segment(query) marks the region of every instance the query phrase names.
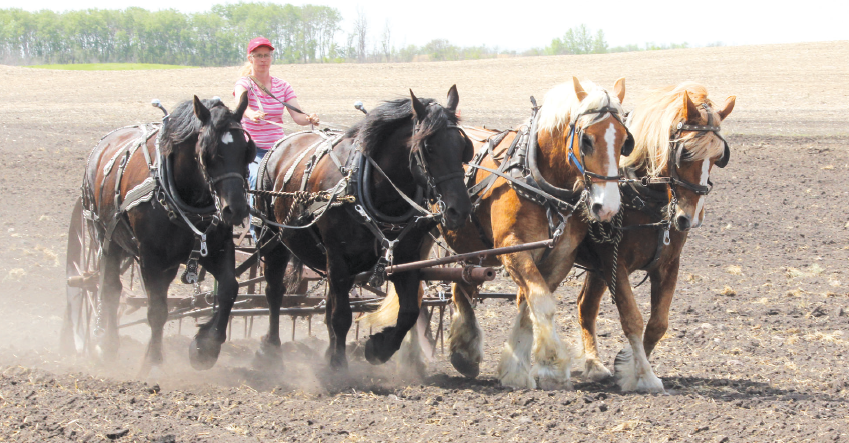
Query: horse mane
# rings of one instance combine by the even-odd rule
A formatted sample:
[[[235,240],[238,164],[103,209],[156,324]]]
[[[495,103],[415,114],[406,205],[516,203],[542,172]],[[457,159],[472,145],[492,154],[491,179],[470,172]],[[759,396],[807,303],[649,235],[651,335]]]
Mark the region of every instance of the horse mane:
[[[356,137],[364,154],[373,155],[379,152],[385,141],[398,127],[411,121],[413,114],[411,99],[405,98],[385,102],[370,111],[365,118],[349,129],[346,133],[347,137]],[[413,140],[414,145],[450,124],[458,124],[457,116],[441,106],[433,99],[424,98],[418,100],[425,106],[428,111],[420,127]]]
[[[684,121],[684,107],[683,94],[688,94],[692,102],[697,106],[707,103],[711,108],[715,123],[721,120],[714,107],[714,103],[708,99],[706,87],[689,80],[676,86],[670,86],[656,90],[639,103],[628,119],[628,126],[635,139],[634,150],[630,156],[621,158],[619,166],[637,168],[645,167],[649,176],[656,177],[662,174],[667,167],[669,151],[673,142],[687,143],[687,159],[693,161],[703,160],[721,155],[724,149],[724,143],[712,133],[687,132],[680,139],[672,140],[671,138],[677,130],[677,124]]]
[[[545,94],[537,127],[539,131],[546,131],[553,135],[559,132],[564,132],[570,124],[575,123],[581,126],[591,125],[597,119],[604,117],[604,114],[590,114],[582,116],[579,123],[572,116],[577,116],[587,111],[607,107],[618,110],[621,116],[625,114],[617,96],[609,94],[605,89],[588,80],[584,80],[580,83],[588,95],[580,102],[575,94],[573,82],[568,82],[556,86]]]
[[[218,133],[228,125],[232,117],[232,113],[229,109],[221,100],[203,99],[202,103],[210,112],[213,131],[207,131],[203,134],[199,134],[203,123],[194,115],[193,103],[191,99],[180,103],[169,116],[162,129],[160,149],[163,155],[170,155],[177,146],[188,143],[192,145],[196,144],[199,136],[204,138],[199,147],[204,147],[208,150],[215,150],[219,144],[209,139],[216,137]],[[216,155],[216,151],[197,154]]]

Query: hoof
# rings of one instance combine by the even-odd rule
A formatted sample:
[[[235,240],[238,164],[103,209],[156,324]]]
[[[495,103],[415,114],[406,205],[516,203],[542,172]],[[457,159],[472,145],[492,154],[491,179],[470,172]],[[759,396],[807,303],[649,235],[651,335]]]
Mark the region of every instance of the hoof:
[[[216,363],[221,349],[221,345],[217,343],[209,344],[208,340],[206,345],[201,345],[201,344],[196,337],[189,345],[189,358],[191,366],[196,370],[207,370],[212,368]]]
[[[595,382],[600,382],[611,378],[613,375],[601,362],[596,359],[591,360],[587,358],[585,365],[584,375],[583,378],[588,381]]]
[[[383,364],[390,359],[393,353],[386,353],[385,339],[383,333],[379,333],[371,336],[367,341],[365,346],[364,355],[367,361],[373,365]]]
[[[563,390],[573,390],[573,386],[571,381],[563,381],[552,378],[544,377],[546,378],[540,378],[538,385],[539,389],[548,391]]]
[[[274,370],[282,367],[283,363],[283,355],[281,347],[262,343],[256,352],[252,364],[255,369],[264,370]]]
[[[456,352],[451,354],[450,361],[453,366],[459,373],[468,378],[473,379],[479,375],[480,371],[480,363],[469,359],[461,353]]]

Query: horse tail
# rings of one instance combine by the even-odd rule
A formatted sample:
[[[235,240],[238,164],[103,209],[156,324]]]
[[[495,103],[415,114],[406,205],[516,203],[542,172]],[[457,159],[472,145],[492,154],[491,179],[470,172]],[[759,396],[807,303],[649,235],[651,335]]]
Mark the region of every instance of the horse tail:
[[[357,319],[361,326],[366,327],[376,327],[378,328],[396,325],[399,309],[399,299],[396,291],[394,285],[390,284],[388,289],[387,294],[379,306],[378,309]]]
[[[368,327],[384,327],[396,325],[397,321],[399,309],[399,298],[394,286],[390,283],[387,294],[376,311],[365,315],[357,319],[361,326]],[[423,287],[420,282],[418,293],[418,304],[421,306],[424,293]]]

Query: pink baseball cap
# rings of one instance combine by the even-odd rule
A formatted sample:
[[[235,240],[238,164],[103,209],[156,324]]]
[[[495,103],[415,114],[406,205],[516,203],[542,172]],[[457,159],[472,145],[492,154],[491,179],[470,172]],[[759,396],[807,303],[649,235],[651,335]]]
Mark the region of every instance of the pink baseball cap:
[[[263,37],[257,37],[249,41],[247,48],[247,53],[250,54],[254,50],[261,46],[265,46],[269,47],[272,51],[275,50],[271,43],[267,38]]]

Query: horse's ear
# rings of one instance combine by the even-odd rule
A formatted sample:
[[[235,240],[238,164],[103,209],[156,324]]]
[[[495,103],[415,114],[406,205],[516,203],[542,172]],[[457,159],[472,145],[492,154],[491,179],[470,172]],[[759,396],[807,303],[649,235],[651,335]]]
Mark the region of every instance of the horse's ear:
[[[247,108],[249,100],[248,101],[247,89],[241,94],[237,108],[234,112],[233,117],[236,121],[241,121],[244,113]]]
[[[447,109],[453,113],[456,112],[457,107],[459,102],[459,98],[456,86],[456,84],[449,89],[448,94]]]
[[[689,95],[685,90],[683,97],[684,105],[683,103],[684,117],[683,115],[685,121],[697,124],[700,117],[700,112],[696,106],[689,97]]]
[[[210,113],[208,109],[203,105],[199,98],[195,94],[193,101],[193,108],[195,116],[200,120],[202,124],[206,125],[210,119]]]
[[[411,100],[413,113],[415,118],[420,121],[425,118],[426,112],[426,108],[422,102],[418,100],[411,89],[410,90]]]
[[[722,108],[718,112],[722,121],[732,112],[736,102],[736,96],[729,96],[726,100]]]
[[[625,77],[617,79],[614,86],[614,91],[619,100],[620,104],[622,104],[624,100],[625,92]]]
[[[588,95],[583,88],[580,82],[577,78],[573,76],[573,85],[576,96],[577,97],[579,101],[583,101],[587,96]]]

